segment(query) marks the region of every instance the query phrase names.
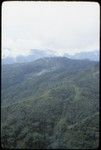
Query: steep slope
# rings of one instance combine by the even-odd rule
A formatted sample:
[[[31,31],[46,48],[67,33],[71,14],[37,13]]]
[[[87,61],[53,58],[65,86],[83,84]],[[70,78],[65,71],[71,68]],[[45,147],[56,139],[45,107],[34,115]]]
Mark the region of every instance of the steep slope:
[[[46,58],[37,60],[32,63],[8,65],[4,65],[2,68],[2,105],[1,109],[2,133],[2,147],[7,148],[40,148],[44,149],[53,148],[66,148],[70,149],[77,148],[81,149],[93,148],[97,148],[99,143],[99,65],[97,62],[78,60],[71,60],[64,57],[55,57],[53,58]]]

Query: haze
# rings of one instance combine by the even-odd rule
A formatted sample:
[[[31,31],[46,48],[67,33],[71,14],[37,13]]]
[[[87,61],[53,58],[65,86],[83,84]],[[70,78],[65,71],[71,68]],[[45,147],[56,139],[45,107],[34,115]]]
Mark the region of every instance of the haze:
[[[11,1],[13,2],[3,2],[2,5],[2,53],[3,57],[10,56],[17,57],[15,56],[22,55],[28,55],[32,49],[50,50],[54,53],[59,54],[57,55],[62,55],[65,53],[73,54],[77,52],[99,50],[99,16],[100,12],[99,8],[99,4],[95,2],[24,2],[20,1],[20,2],[15,1],[15,2]]]

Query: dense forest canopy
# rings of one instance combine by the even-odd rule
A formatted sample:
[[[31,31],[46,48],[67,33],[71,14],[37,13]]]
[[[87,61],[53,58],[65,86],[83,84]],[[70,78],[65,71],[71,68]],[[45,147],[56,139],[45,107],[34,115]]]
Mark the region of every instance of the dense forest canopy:
[[[83,60],[77,60],[69,59],[65,57],[54,57],[50,58],[46,57],[32,62],[26,63],[6,65],[2,64],[2,75],[1,73],[2,80],[1,103],[1,143],[3,148],[14,148],[51,149],[91,149],[98,148],[99,144],[99,63],[95,61]]]

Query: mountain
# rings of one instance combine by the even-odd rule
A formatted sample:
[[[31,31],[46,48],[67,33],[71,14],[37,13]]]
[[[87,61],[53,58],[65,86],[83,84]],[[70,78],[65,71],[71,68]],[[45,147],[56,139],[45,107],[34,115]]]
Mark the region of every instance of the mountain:
[[[68,56],[69,58],[74,59],[87,59],[95,61],[99,61],[99,53],[100,52],[96,51],[89,52],[91,51],[87,52],[83,52],[77,53],[72,56]]]
[[[31,49],[31,50],[30,54],[26,56],[22,55],[19,55],[15,57],[12,57],[8,56],[3,58],[2,61],[3,64],[7,64],[20,63],[27,62],[31,62],[40,58],[49,57],[53,55],[51,51],[49,50],[43,51],[45,50],[35,49]]]
[[[2,80],[1,103],[1,143],[3,148],[17,148],[24,149],[22,148],[33,149],[93,149],[99,147],[99,63],[94,61],[84,60],[75,60],[64,57],[47,57],[39,59],[32,62],[26,63],[18,63],[6,65],[2,64]]]
[[[2,58],[2,63],[5,64],[11,64],[15,63],[15,59],[12,57],[4,57],[6,58]]]
[[[54,53],[52,52],[54,51],[48,50],[32,49],[30,54],[26,56],[20,55],[16,57],[11,57],[9,56],[2,59],[2,63],[5,64],[21,63],[27,62],[31,62],[40,58],[49,57],[54,57],[57,55]],[[97,61],[99,61],[99,52],[97,51],[93,51],[91,52],[83,52],[77,53],[73,55],[67,54],[69,53],[64,53],[64,55],[62,56],[72,59],[87,59]]]

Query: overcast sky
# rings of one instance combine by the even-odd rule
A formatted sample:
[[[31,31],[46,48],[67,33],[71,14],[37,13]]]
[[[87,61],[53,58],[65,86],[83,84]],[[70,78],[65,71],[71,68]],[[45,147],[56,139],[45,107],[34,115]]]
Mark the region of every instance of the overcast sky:
[[[54,53],[61,55],[64,53],[74,54],[75,52],[88,51],[99,50],[99,33],[100,15],[99,17],[100,11],[99,4],[95,2],[26,2],[28,1],[24,2],[21,1],[17,2],[12,1],[10,2],[3,2],[2,5],[2,54],[5,56],[16,56],[20,54],[26,55],[29,54],[30,50],[33,49],[40,49],[45,50],[49,49],[50,50]]]

